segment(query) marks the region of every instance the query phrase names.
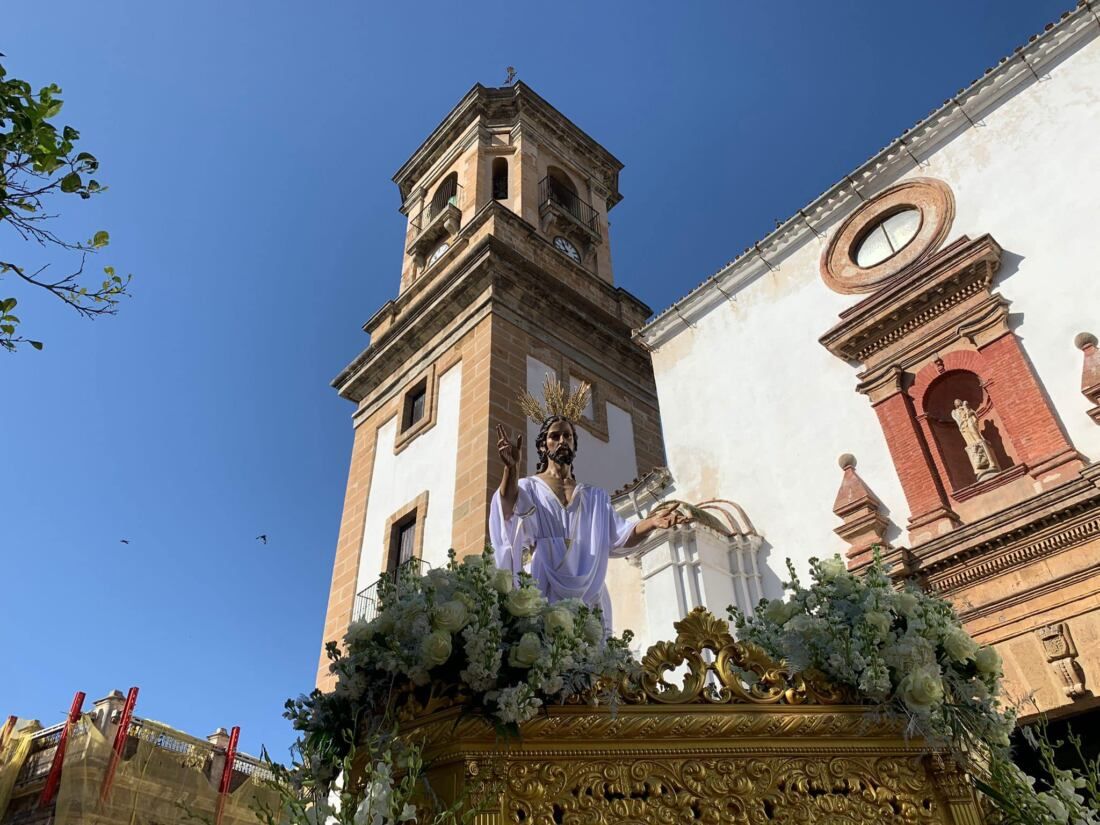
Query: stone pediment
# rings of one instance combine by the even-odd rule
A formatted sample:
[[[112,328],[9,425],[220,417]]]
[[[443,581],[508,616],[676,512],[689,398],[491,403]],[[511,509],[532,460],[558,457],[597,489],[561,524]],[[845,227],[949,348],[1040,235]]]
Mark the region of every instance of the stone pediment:
[[[975,240],[963,236],[920,264],[901,273],[873,294],[841,313],[841,321],[818,339],[832,353],[845,360],[862,362],[870,369],[896,352],[896,344],[920,328],[956,319],[983,305],[990,296],[989,287],[1000,265],[1002,249],[992,237],[987,234]]]

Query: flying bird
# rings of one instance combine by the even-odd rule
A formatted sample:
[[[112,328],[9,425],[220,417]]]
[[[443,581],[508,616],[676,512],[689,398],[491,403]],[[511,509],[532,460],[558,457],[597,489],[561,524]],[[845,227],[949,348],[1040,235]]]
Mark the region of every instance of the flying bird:
[[[130,541],[126,539],[120,539],[120,543],[126,544],[130,544]]]
[[[264,545],[266,545],[268,540],[266,534],[261,534],[256,537],[256,541],[257,540],[261,541]]]

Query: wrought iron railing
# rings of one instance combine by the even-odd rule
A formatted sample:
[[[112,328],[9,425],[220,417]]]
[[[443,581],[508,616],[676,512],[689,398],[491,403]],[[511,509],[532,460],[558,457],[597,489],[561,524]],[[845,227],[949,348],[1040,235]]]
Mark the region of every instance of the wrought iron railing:
[[[15,781],[16,786],[30,784],[46,777],[50,771],[55,753],[66,724],[62,722],[44,729],[33,734],[29,753]],[[85,727],[88,722],[81,718],[70,731],[70,740],[85,733]]]
[[[418,234],[429,226],[432,222],[450,206],[461,207],[463,200],[463,188],[456,183],[451,191],[444,193],[442,197],[436,195],[429,201],[424,202],[416,216],[411,221],[412,225]]]
[[[599,214],[593,207],[563,185],[552,178],[546,177],[539,182],[539,209],[548,204],[552,204],[594,233],[599,234]]]
[[[358,593],[353,606],[352,621],[370,621],[376,617],[380,611],[383,592],[390,591],[399,596],[404,588],[409,588],[411,581],[423,575],[432,565],[414,556],[400,564],[397,568],[385,574],[372,584]]]
[[[233,771],[247,777],[253,777],[258,781],[274,781],[275,777],[271,769],[266,766],[259,760],[253,757],[237,754],[234,759]]]

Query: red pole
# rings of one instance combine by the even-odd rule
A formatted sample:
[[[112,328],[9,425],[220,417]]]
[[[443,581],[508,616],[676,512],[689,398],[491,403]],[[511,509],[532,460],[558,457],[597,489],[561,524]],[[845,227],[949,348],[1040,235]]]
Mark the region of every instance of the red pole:
[[[60,783],[63,761],[67,743],[71,728],[79,720],[85,696],[84,692],[78,691],[75,695],[55,752],[49,774],[39,800],[39,806],[44,807],[52,802]]]
[[[106,801],[113,783],[113,778],[125,747],[139,689],[135,686],[129,689],[121,714],[107,771],[104,778],[100,796],[101,801]]]
[[[231,729],[229,742],[225,754],[225,762],[219,787],[219,794],[216,814],[215,825],[220,825],[223,813],[224,803],[230,789],[240,730],[239,726],[235,726]]]

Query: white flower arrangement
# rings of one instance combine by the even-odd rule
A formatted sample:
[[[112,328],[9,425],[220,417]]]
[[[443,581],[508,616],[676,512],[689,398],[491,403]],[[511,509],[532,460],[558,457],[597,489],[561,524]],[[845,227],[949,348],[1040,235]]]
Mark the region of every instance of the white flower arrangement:
[[[776,660],[785,660],[793,671],[814,669],[907,721],[907,732],[922,735],[933,744],[960,743],[960,738],[1003,746],[1014,726],[1013,714],[1004,712],[998,699],[1001,662],[994,648],[979,646],[965,631],[950,603],[909,583],[897,590],[879,557],[860,575],[850,573],[841,557],[811,560],[812,586],[803,588],[791,566],[790,599],[767,602],[751,618],[731,608],[739,639],[758,645]]]
[[[355,701],[363,694],[363,679],[384,680],[388,684],[405,679],[417,686],[432,681],[458,684],[488,718],[502,725],[516,725],[532,717],[543,703],[561,702],[595,687],[601,679],[613,684],[638,667],[627,646],[629,639],[603,639],[598,613],[576,599],[549,604],[530,577],[495,568],[490,551],[428,572],[425,576],[405,575],[400,589],[382,590],[380,612],[370,623],[353,623],[346,636],[343,654],[335,659],[331,668],[338,678],[334,694]]]
[[[456,561],[452,550],[449,566],[419,575],[403,570],[399,586],[381,587],[379,614],[369,622],[354,622],[348,629],[342,650],[332,643],[327,647],[336,684],[330,693],[317,692],[288,702],[286,715],[301,733],[302,769],[311,788],[330,789],[303,814],[309,823],[391,825],[416,817],[408,775],[420,764],[418,751],[396,737],[395,702],[429,683],[457,688],[469,705],[502,731],[514,733],[546,705],[580,697],[600,702],[602,690],[613,703],[616,687],[640,669],[628,646],[632,634],[604,639],[601,615],[577,599],[549,604],[529,576],[495,568],[490,548],[483,555]],[[344,790],[340,778],[349,770],[357,742],[369,741],[371,769],[356,792]],[[392,769],[397,763],[405,766],[399,783]]]

